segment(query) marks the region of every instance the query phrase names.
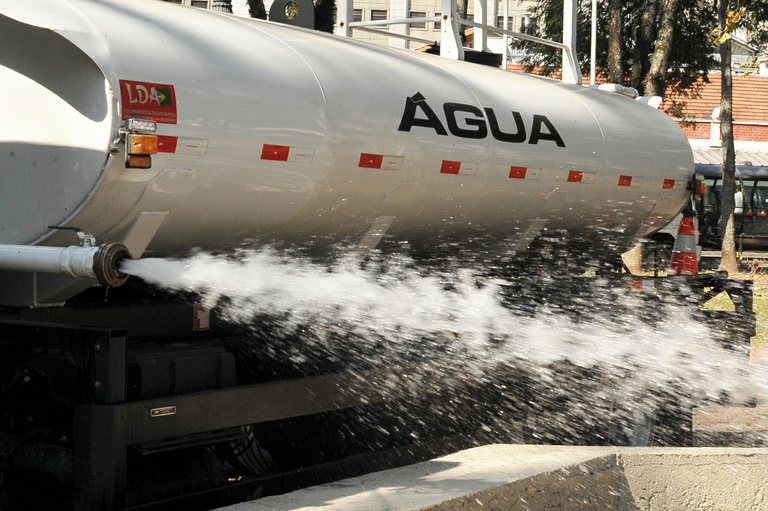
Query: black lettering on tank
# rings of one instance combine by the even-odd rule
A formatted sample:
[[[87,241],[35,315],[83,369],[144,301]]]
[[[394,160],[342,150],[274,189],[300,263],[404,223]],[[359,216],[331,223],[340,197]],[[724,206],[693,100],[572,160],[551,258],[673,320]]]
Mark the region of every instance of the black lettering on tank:
[[[475,139],[482,139],[487,137],[487,128],[485,120],[482,110],[474,106],[457,103],[445,103],[443,107],[448,127],[451,134],[464,138]],[[457,112],[465,112],[471,116],[462,116],[464,125],[474,127],[473,129],[460,126],[456,116]]]
[[[447,136],[448,134],[436,114],[427,103],[425,97],[418,91],[414,96],[407,98],[398,131],[405,131],[410,132],[412,127],[416,126],[430,128],[434,129],[437,134]],[[424,115],[424,118],[416,118],[416,112],[418,107]]]
[[[547,140],[554,141],[558,147],[565,147],[565,144],[555,127],[547,117],[543,115],[533,114],[533,123],[529,144],[537,144],[539,140]],[[548,132],[542,132],[542,125],[546,126]]]
[[[496,113],[492,108],[452,102],[443,103],[443,110],[448,128],[451,134],[458,137],[472,139],[487,139],[489,128],[493,138],[501,142],[514,143],[524,143],[527,139],[529,144],[537,144],[541,141],[552,141],[559,147],[567,146],[552,122],[544,115],[532,113],[532,123],[529,130],[520,111],[510,111],[515,128],[515,132],[508,132],[501,129]],[[398,130],[408,132],[414,127],[421,127],[433,129],[437,135],[447,136],[448,132],[435,112],[428,104],[422,93],[418,92],[411,97],[407,98]],[[417,118],[417,110],[421,111]]]
[[[490,108],[485,108],[485,110],[492,135],[495,139],[503,142],[522,143],[526,141],[526,129],[520,112],[512,111],[512,116],[516,126],[516,133],[509,133],[503,132],[500,128],[494,111]]]

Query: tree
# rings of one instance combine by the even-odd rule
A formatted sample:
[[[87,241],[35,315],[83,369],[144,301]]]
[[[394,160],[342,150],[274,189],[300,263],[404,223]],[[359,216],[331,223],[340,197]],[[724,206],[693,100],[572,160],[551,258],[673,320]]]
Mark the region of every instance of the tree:
[[[467,17],[468,0],[457,0],[457,17],[466,19]],[[466,26],[461,24],[458,29],[463,43],[465,40],[465,36]]]
[[[337,12],[335,0],[314,0],[313,5],[315,17],[314,29],[316,30],[333,33],[336,21],[336,16]],[[252,18],[267,19],[267,14],[263,0],[246,0],[249,10],[249,14]],[[214,0],[218,2],[223,0]]]
[[[718,0],[719,36],[716,41],[719,45],[719,50],[721,61],[721,95],[720,118],[722,157],[723,185],[721,195],[721,216],[719,221],[720,231],[722,235],[720,271],[725,271],[729,274],[738,273],[738,264],[735,247],[735,219],[734,215],[735,199],[735,153],[733,131],[732,96],[731,39],[730,35],[738,25],[739,21],[735,21],[737,14],[729,10],[729,0]]]
[[[731,46],[732,34],[741,26],[752,29],[753,38],[763,39],[766,30],[760,30],[760,24],[768,21],[768,5],[762,0],[748,0],[736,1],[736,8],[730,9],[732,0],[718,0],[718,14],[719,26],[715,33],[718,37],[714,40],[719,46],[722,78],[720,116],[722,158],[723,184],[721,198],[721,216],[718,225],[722,234],[720,270],[731,274],[739,271],[735,245],[735,219],[734,214],[736,185],[735,178],[735,147],[733,129],[732,100],[732,63]]]
[[[624,77],[621,47],[622,43],[622,0],[609,0],[609,13],[608,28],[609,38],[608,42],[609,46],[608,57],[608,69],[609,81],[617,83],[621,83]]]
[[[249,13],[250,17],[260,19],[267,19],[267,15],[263,0],[247,0],[247,4],[249,8]]]
[[[337,12],[335,0],[314,0],[315,20],[315,30],[333,33],[336,22],[336,14]]]
[[[654,76],[661,90],[670,84],[679,89],[685,89],[714,65],[712,40],[709,35],[716,25],[716,13],[713,5],[695,0],[629,0],[620,2],[620,16],[616,15],[616,4],[611,0],[598,0],[598,34],[609,34],[608,38],[599,35],[597,43],[598,68],[619,69],[619,63],[609,48],[619,45],[621,73],[612,73],[611,80],[635,87],[642,93],[646,93],[645,86],[650,76]],[[530,11],[531,17],[537,21],[527,28],[530,34],[559,41],[562,33],[562,0],[541,0]],[[577,55],[582,68],[586,67],[589,60],[591,0],[578,0],[577,39]],[[521,41],[515,46],[530,49],[531,55],[526,62],[531,66],[543,66],[546,72],[552,72],[560,67],[560,51]],[[620,20],[620,30],[610,29],[612,21]],[[651,73],[652,57],[657,63],[657,73]],[[661,31],[668,26],[666,33]],[[609,66],[609,60],[615,63]]]
[[[640,91],[644,80],[650,68],[650,56],[652,52],[652,43],[655,32],[656,15],[658,2],[655,0],[645,0],[643,3],[642,14],[636,28],[636,33],[634,36],[635,44],[633,50],[632,62],[630,66],[630,85]]]
[[[667,78],[676,28],[675,21],[678,15],[680,0],[663,0],[661,6],[661,15],[658,24],[657,37],[656,42],[652,56],[650,60],[650,69],[647,77],[645,81],[645,91],[646,95],[664,96],[667,84]]]

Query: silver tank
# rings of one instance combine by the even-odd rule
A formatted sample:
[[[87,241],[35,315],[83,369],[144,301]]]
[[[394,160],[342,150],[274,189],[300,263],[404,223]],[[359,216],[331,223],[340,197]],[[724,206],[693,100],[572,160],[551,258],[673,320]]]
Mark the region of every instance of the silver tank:
[[[690,146],[676,123],[664,114],[621,95],[415,52],[393,50],[302,29],[179,6],[155,0],[0,0],[0,198],[0,244],[66,246],[73,243],[73,233],[49,226],[78,227],[102,242],[125,243],[133,257],[183,255],[193,248],[217,249],[265,243],[319,248],[341,243],[371,249],[383,238],[423,248],[468,239],[487,249],[515,254],[528,248],[537,239],[554,236],[606,253],[619,253],[674,218],[687,199],[686,181],[694,171]],[[149,169],[125,168],[123,128],[128,118],[155,120],[161,146]],[[37,302],[61,301],[77,291],[56,278],[51,290],[13,291]],[[31,277],[13,272],[15,290],[37,285]]]

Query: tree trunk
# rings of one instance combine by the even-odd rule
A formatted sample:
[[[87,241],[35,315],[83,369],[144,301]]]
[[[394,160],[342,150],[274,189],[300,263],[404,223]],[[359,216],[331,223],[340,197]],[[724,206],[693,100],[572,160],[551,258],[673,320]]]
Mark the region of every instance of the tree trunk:
[[[467,18],[468,2],[470,0],[457,0],[457,18]],[[466,25],[460,24],[458,28],[459,33],[463,44],[465,43],[465,35]],[[449,14],[447,13],[441,13],[444,14]]]
[[[631,86],[644,94],[643,80],[650,68],[650,60],[652,41],[654,37],[654,31],[656,24],[656,17],[658,0],[645,0],[643,12],[636,34],[633,60],[633,64],[630,71],[631,81]]]
[[[608,28],[609,38],[608,67],[609,77],[609,81],[613,83],[623,83],[622,44],[622,0],[610,0],[609,5],[609,24]]]
[[[666,87],[666,79],[674,36],[675,20],[679,8],[680,0],[663,0],[661,7],[661,16],[655,48],[651,60],[649,74],[645,84],[645,89],[646,95],[654,95],[663,97]]]
[[[721,256],[721,261],[718,271],[726,271],[729,275],[738,272],[738,264],[735,247],[735,220],[734,216],[735,196],[735,156],[733,132],[732,99],[731,39],[720,44],[719,50],[721,61],[721,76],[722,74],[720,117],[723,179],[723,186],[721,196],[721,213],[719,224],[722,237]],[[729,0],[719,0],[718,10],[720,29],[725,28]]]

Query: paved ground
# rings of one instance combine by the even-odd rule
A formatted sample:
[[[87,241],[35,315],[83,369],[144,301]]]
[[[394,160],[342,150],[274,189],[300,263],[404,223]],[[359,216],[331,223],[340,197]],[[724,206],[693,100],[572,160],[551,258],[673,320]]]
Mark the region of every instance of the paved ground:
[[[693,418],[693,447],[731,447],[746,448],[768,447],[768,407],[763,406],[755,407],[710,407],[694,409]]]
[[[753,407],[741,406],[716,406],[697,408],[693,410],[694,446],[764,447],[768,447],[768,403],[765,396],[757,397],[757,406]],[[750,349],[750,364],[763,366],[768,372],[768,343]]]
[[[756,407],[710,407],[694,409],[693,419],[695,431],[749,431],[753,432],[768,431],[768,407],[764,406]]]

